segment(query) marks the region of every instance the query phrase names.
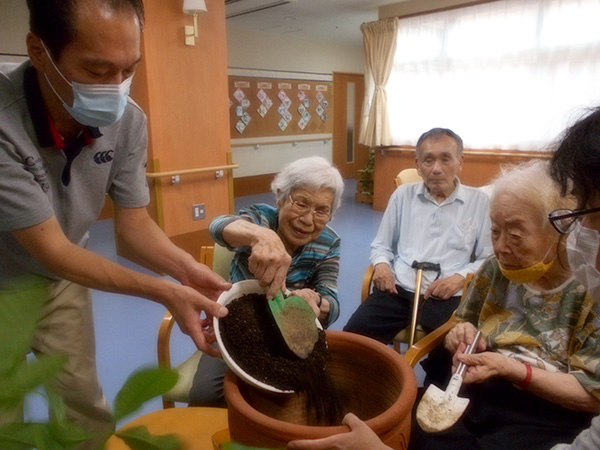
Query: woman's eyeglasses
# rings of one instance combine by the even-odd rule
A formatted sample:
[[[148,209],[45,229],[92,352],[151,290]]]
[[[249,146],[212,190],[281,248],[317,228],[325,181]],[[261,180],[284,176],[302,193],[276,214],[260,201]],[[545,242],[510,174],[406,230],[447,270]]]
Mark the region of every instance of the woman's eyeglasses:
[[[558,209],[551,212],[548,217],[549,220],[552,225],[559,233],[564,234],[568,233],[573,230],[575,223],[584,215],[600,211],[600,207],[595,208],[578,210],[564,209]]]
[[[323,223],[327,223],[331,216],[331,212],[327,209],[312,209],[312,206],[305,203],[301,201],[294,200],[290,195],[289,197],[292,211],[299,216],[303,216],[309,213],[312,213],[315,222]]]

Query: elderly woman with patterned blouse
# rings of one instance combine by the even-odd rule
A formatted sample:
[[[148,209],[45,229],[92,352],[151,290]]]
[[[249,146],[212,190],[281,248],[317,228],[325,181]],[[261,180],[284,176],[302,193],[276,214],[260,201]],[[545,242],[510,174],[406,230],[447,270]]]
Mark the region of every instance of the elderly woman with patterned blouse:
[[[599,307],[574,278],[568,268],[564,240],[547,219],[552,210],[574,208],[573,199],[561,197],[559,190],[549,177],[546,164],[540,162],[514,168],[495,182],[491,201],[492,241],[495,255],[486,261],[474,278],[463,302],[455,314],[459,322],[445,338],[446,368],[463,361],[468,366],[461,395],[472,401],[460,421],[445,432],[429,434],[415,427],[411,448],[432,450],[501,449],[548,449],[555,443],[568,441],[589,425],[593,413],[600,410],[600,327]],[[423,363],[429,379],[444,389],[451,374],[444,369],[445,377],[440,376],[444,355],[439,352]],[[463,355],[466,346],[472,342],[477,328],[485,339],[480,340],[475,354]]]
[[[339,317],[339,303],[337,297],[337,280],[339,271],[340,237],[327,225],[335,211],[339,208],[344,187],[343,180],[338,170],[329,162],[321,157],[314,156],[300,159],[286,165],[273,181],[271,187],[276,197],[276,207],[265,204],[257,204],[243,210],[236,216],[230,215],[218,217],[211,222],[209,230],[214,240],[219,244],[235,251],[232,262],[229,280],[233,282],[249,279],[258,279],[264,286],[270,286],[266,296],[271,299],[279,289],[289,289],[292,295],[301,297],[310,305],[325,328]],[[201,357],[190,393],[190,404],[206,406],[224,406],[222,384],[226,367],[223,360],[205,355]]]

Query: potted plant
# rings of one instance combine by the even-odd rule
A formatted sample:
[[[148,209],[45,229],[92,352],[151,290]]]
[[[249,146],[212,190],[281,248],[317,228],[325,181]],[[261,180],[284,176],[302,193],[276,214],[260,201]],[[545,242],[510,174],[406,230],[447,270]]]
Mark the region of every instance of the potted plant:
[[[366,203],[373,203],[373,195],[374,185],[373,180],[375,156],[375,152],[372,148],[369,153],[369,157],[364,169],[358,171],[357,188],[355,198],[357,202]]]

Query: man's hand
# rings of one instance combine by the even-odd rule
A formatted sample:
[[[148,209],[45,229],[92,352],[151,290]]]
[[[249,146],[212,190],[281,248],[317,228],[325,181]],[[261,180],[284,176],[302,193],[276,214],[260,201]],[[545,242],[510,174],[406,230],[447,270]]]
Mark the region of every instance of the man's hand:
[[[362,421],[352,413],[348,413],[343,420],[343,424],[350,428],[349,432],[339,434],[320,439],[308,440],[299,440],[288,442],[288,449],[305,450],[391,450],[390,447],[386,446],[372,430]]]
[[[381,291],[391,293],[397,294],[398,293],[396,288],[394,275],[390,267],[387,263],[380,263],[374,266],[374,272],[372,280],[374,287]]]
[[[434,281],[425,292],[424,299],[427,299],[432,296],[442,300],[447,300],[456,294],[464,285],[465,278],[458,274],[445,278],[441,278]]]
[[[193,296],[186,292],[182,299],[168,305],[170,311],[184,333],[189,335],[200,350],[214,356],[219,355],[219,351],[211,346],[215,339],[212,320],[213,316],[223,317],[226,313],[226,309],[215,303],[222,292],[231,288],[231,284],[204,265],[192,260],[186,267],[185,271],[180,280],[183,285],[192,288],[197,291]],[[200,315],[203,310],[207,316],[201,320]]]

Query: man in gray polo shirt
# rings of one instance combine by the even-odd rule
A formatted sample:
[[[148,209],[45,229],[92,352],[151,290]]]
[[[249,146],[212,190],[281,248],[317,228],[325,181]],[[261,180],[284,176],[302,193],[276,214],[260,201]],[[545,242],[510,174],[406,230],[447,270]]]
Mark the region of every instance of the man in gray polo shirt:
[[[110,413],[97,379],[93,326],[88,288],[139,296],[164,304],[201,350],[213,354],[212,337],[200,319],[201,311],[217,316],[224,316],[227,310],[214,302],[215,297],[230,285],[181,249],[176,247],[150,218],[145,209],[149,199],[145,175],[147,135],[145,114],[127,96],[131,79],[141,58],[140,41],[143,13],[142,0],[28,0],[31,30],[27,37],[29,60],[21,65],[0,65],[0,291],[11,291],[23,277],[36,277],[48,286],[48,299],[31,347],[37,354],[60,353],[69,355],[67,367],[58,384],[65,398],[68,416],[91,431],[100,432],[113,429]],[[121,240],[140,263],[168,273],[182,284],[125,268],[86,249],[87,231],[100,213],[107,193],[114,203],[115,227]],[[86,448],[95,449],[98,442],[90,442]]]

